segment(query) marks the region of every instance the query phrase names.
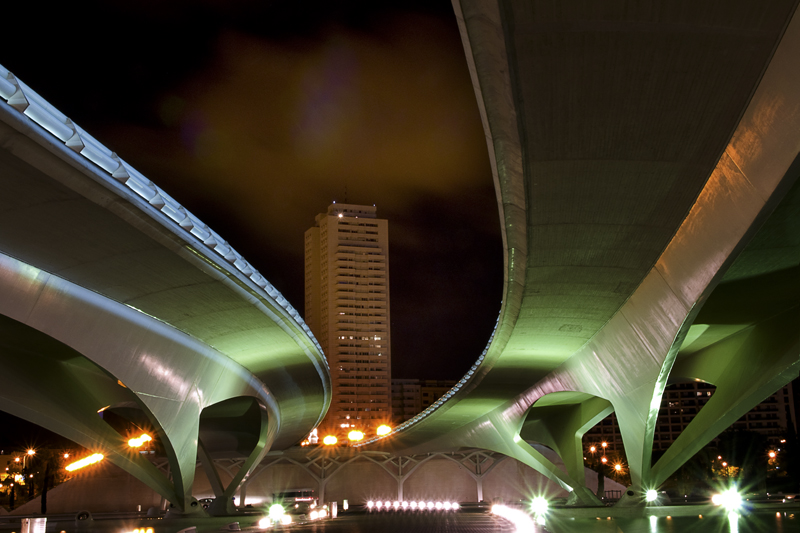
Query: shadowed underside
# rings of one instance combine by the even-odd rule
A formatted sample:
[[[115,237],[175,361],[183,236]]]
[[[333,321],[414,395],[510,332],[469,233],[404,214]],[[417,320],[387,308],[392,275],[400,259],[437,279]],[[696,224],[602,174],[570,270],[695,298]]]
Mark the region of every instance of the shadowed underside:
[[[635,486],[655,485],[715,435],[691,425],[666,462],[651,466],[652,437],[662,393],[674,364],[673,379],[716,381],[720,402],[707,413],[717,431],[798,374],[796,269],[800,259],[795,160],[800,146],[800,84],[795,63],[800,51],[800,22],[790,23],[796,2],[675,2],[657,6],[614,2],[454,2],[492,159],[506,249],[505,295],[498,325],[483,362],[454,397],[382,445],[404,452],[478,445],[515,456],[570,487],[587,503],[594,499],[583,490],[581,435],[613,410],[617,414]],[[557,470],[523,441],[541,442],[560,452],[568,472]],[[740,371],[707,373],[712,358],[719,369],[748,368],[747,361],[763,362],[745,385]],[[754,343],[759,331],[782,331],[775,343]],[[723,403],[723,389],[737,389],[745,397]]]

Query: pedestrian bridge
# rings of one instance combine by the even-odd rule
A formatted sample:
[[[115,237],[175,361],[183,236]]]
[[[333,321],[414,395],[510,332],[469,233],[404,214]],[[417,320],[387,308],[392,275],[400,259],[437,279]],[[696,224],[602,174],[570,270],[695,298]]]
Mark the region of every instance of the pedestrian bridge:
[[[454,5],[483,122],[494,175],[505,248],[505,282],[502,308],[491,341],[467,374],[444,398],[385,438],[364,442],[364,447],[407,454],[475,447],[507,454],[542,472],[586,505],[600,503],[585,485],[581,436],[610,413],[616,413],[633,484],[621,505],[643,503],[643,490],[657,487],[677,468],[749,410],[797,376],[800,369],[800,170],[800,21],[792,1],[755,6],[750,2],[650,4],[455,0]],[[652,462],[653,437],[665,386],[682,381],[703,381],[717,386],[713,396],[662,458]],[[544,443],[562,457],[566,468],[560,469],[528,443]]]
[[[330,402],[330,377],[325,359],[304,321],[279,292],[218,234],[0,66],[0,295],[0,344],[5,382],[0,395],[0,409],[41,425],[107,457],[157,491],[180,511],[199,509],[191,494],[198,456],[223,508],[269,450],[294,445],[320,422]],[[125,443],[143,430],[152,433],[170,461],[165,473]],[[218,457],[242,459],[242,467],[224,487],[212,463]]]

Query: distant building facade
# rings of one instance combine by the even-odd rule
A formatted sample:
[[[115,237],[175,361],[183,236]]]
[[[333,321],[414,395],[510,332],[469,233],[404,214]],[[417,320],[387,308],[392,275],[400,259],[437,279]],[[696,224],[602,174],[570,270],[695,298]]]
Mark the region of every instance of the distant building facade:
[[[688,382],[671,385],[665,389],[654,435],[653,451],[666,450],[689,424],[694,417],[713,395],[715,386],[700,382]],[[772,446],[779,448],[781,438],[785,435],[790,420],[795,429],[797,425],[792,385],[790,382],[746,414],[731,426],[732,429],[753,431],[764,435]],[[609,451],[623,451],[622,442],[615,414],[611,414],[583,436],[584,448],[605,441]]]
[[[351,429],[360,429],[369,437],[377,426],[391,420],[391,355],[388,221],[377,218],[376,207],[334,203],[323,213],[316,216],[315,225],[305,232],[305,320],[320,343],[329,363],[332,380],[332,403],[322,427],[327,431],[335,429],[341,434]]]
[[[431,380],[409,379],[392,379],[392,411],[394,423],[401,423],[412,418],[417,414],[434,403],[454,386],[458,382],[454,380]]]

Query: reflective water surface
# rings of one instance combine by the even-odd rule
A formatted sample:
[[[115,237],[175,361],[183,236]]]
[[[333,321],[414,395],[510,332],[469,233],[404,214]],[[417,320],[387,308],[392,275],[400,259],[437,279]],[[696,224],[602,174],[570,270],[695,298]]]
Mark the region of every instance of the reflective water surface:
[[[549,519],[545,525],[545,531],[553,533],[796,533],[800,532],[800,515],[792,512],[765,512],[763,513],[752,513],[736,517],[716,516],[706,517],[666,517],[598,519]]]

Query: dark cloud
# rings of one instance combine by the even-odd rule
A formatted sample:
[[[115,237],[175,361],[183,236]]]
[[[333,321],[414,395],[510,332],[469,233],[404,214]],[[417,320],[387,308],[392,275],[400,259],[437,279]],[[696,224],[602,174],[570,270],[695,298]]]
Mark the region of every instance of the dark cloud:
[[[483,348],[499,311],[502,281],[502,256],[497,212],[484,134],[450,2],[295,4],[272,2],[144,2],[82,3],[81,13],[65,6],[34,30],[16,29],[19,47],[1,60],[4,65],[155,182],[232,243],[300,309],[303,301],[303,233],[333,200],[377,205],[379,215],[390,220],[394,374],[403,377],[459,377]]]

